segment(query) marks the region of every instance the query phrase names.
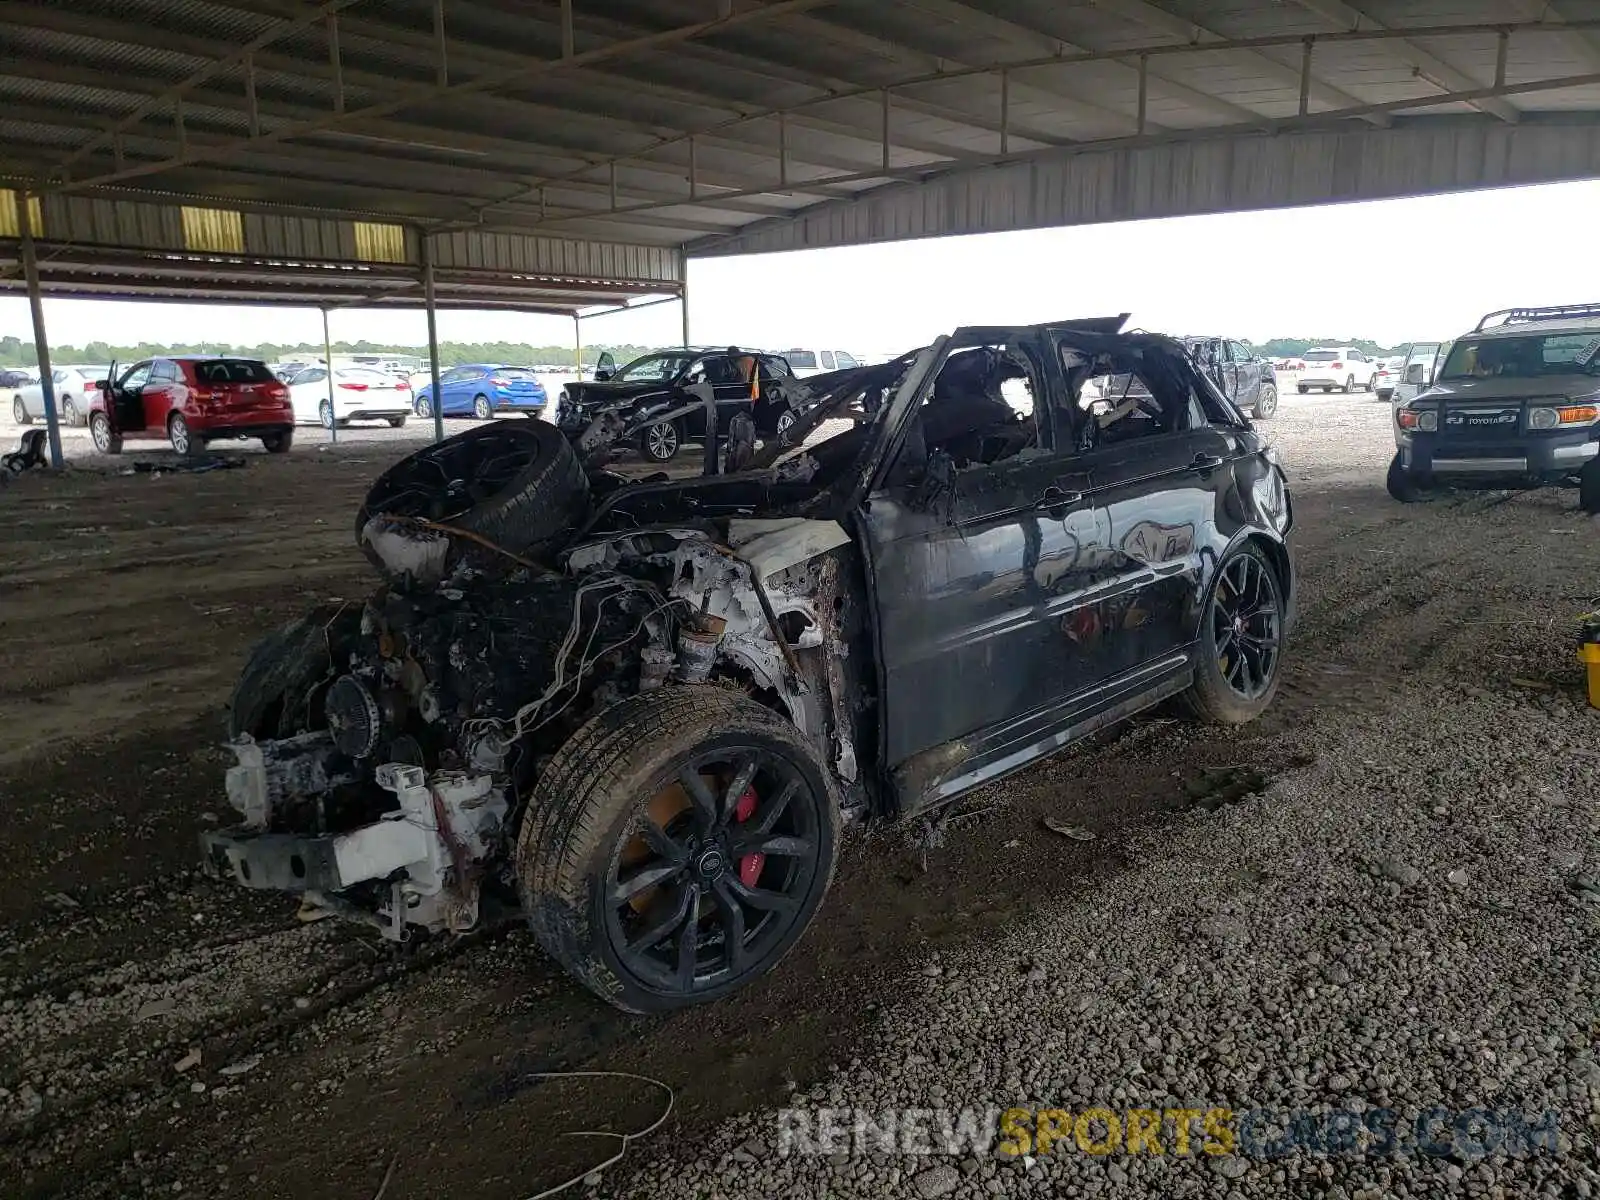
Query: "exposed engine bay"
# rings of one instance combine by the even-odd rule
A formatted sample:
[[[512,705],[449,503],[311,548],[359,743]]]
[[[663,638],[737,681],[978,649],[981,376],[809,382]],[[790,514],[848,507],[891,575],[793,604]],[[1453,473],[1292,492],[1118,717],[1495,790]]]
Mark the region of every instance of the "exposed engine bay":
[[[715,531],[691,527],[609,535],[579,544],[551,567],[464,557],[445,573],[430,573],[445,561],[428,535],[389,550],[403,569],[363,605],[342,607],[313,629],[296,686],[254,729],[237,729],[226,793],[244,821],[236,828],[202,835],[210,869],[248,887],[302,892],[309,904],[362,920],[395,941],[414,930],[462,932],[476,925],[485,892],[514,904],[517,885],[509,866],[522,812],[548,755],[594,714],[632,694],[683,684],[712,684],[745,692],[789,718],[832,766],[848,812],[866,803],[855,755],[866,691],[850,672],[849,643],[862,629],[840,576],[858,569],[848,537],[835,523],[794,518],[734,520]]]

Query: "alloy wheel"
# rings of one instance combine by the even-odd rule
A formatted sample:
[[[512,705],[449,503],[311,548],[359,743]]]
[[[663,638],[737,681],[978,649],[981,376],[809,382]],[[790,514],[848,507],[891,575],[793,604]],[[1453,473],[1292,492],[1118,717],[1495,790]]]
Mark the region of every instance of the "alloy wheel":
[[[680,763],[674,779],[650,800],[615,853],[603,885],[606,936],[621,966],[648,986],[683,996],[761,971],[767,959],[787,943],[821,866],[823,797],[816,796],[797,765],[767,749],[726,746]]]
[[[493,415],[493,410],[487,398],[479,395],[474,402],[474,414],[477,419],[482,420],[489,420]]]
[[[190,444],[190,433],[185,420],[181,414],[176,414],[172,417],[169,427],[169,438],[174,451],[180,455],[184,455],[189,452]]]
[[[25,425],[31,422],[20,396],[16,396],[13,400],[13,422],[18,425]]]
[[[331,403],[324,399],[319,406],[319,419],[323,426],[329,429],[333,428],[334,422],[334,415]]]
[[[112,438],[109,421],[102,413],[95,413],[90,422],[92,440],[97,451],[102,454],[111,452]]]
[[[1209,617],[1212,641],[1221,675],[1230,690],[1245,700],[1257,700],[1271,687],[1278,660],[1281,631],[1281,610],[1277,582],[1267,565],[1253,554],[1241,553],[1225,562],[1213,593]]]
[[[645,444],[648,456],[658,461],[666,461],[676,454],[679,444],[678,430],[673,422],[661,422],[647,428],[645,436]]]

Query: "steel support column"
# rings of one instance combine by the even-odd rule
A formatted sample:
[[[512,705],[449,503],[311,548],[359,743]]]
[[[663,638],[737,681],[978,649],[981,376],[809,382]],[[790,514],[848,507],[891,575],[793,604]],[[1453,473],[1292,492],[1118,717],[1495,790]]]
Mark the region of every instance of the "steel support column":
[[[432,407],[436,442],[444,440],[443,401],[440,374],[436,320],[436,301],[432,238],[425,230],[420,237],[423,265],[425,303],[430,367]]]
[[[575,370],[578,381],[583,382],[583,348],[581,328],[581,317],[575,311],[573,315],[575,343]]]
[[[332,444],[337,444],[337,430],[338,426],[334,388],[334,375],[332,359],[329,311],[325,306],[321,311],[324,331],[325,355],[324,363],[326,376],[329,418],[328,427]]]
[[[14,194],[16,198],[19,239],[30,308],[52,468],[59,469],[64,465],[54,383],[42,307],[42,298],[30,212],[31,195],[18,189]]]
[[[686,252],[680,250],[679,263],[680,298],[681,308],[681,326],[682,345],[686,350],[690,344],[689,292],[687,275],[688,265],[688,257]]]

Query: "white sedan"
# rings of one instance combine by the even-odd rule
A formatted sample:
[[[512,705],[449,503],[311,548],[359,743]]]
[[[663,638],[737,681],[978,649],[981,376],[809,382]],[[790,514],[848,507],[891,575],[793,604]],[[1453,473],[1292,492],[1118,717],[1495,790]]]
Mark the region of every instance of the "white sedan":
[[[60,367],[52,370],[57,410],[63,425],[86,425],[91,400],[98,394],[97,381],[105,376],[103,368],[96,373],[94,368]],[[25,425],[45,418],[42,385],[35,383],[20,388],[15,391],[12,403],[12,418],[16,424]]]
[[[328,375],[326,367],[315,365],[301,369],[286,379],[297,424],[316,423],[330,428],[336,419],[341,427],[360,419],[383,419],[394,427],[403,426],[412,412],[413,398],[409,383],[401,377],[366,367],[335,367],[333,371],[333,401],[330,406]]]

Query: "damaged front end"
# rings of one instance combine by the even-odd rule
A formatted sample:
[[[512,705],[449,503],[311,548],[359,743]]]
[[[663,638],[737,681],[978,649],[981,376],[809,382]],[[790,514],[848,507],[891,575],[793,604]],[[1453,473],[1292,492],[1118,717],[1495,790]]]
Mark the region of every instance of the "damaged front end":
[[[543,765],[580,726],[627,697],[662,687],[699,683],[737,690],[787,717],[832,767],[846,807],[865,804],[857,763],[857,722],[868,707],[863,682],[851,676],[850,640],[865,627],[845,580],[856,567],[848,536],[833,522],[782,517],[598,535],[541,564],[493,553],[451,558],[435,546],[436,531],[402,537],[393,524],[374,519],[367,545],[404,569],[363,604],[319,615],[267,640],[234,695],[236,765],[227,772],[227,798],[242,818],[238,826],[201,835],[207,870],[246,887],[300,893],[308,907],[359,920],[402,942],[415,930],[458,934],[474,927],[485,910],[516,908],[518,892],[513,850]]]

